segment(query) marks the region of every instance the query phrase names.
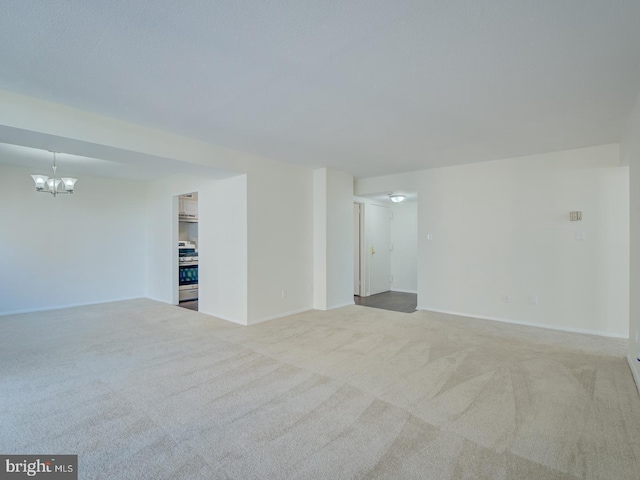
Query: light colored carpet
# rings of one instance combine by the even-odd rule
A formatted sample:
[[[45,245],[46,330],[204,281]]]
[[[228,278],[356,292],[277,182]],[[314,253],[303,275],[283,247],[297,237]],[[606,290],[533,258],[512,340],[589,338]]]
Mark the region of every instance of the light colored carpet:
[[[286,479],[380,478],[461,479],[640,479],[640,400],[624,357],[625,341],[420,312],[409,314],[353,306],[329,312],[313,311],[250,327],[242,327],[184,309],[143,299],[47,312],[0,317],[0,454],[78,454],[80,478]]]

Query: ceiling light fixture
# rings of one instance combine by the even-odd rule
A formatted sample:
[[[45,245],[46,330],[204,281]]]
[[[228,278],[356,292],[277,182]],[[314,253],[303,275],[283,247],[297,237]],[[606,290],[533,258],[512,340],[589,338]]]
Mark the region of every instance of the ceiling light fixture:
[[[60,194],[72,194],[74,191],[74,186],[78,179],[69,177],[57,178],[56,173],[57,168],[56,163],[56,152],[51,152],[53,155],[53,177],[49,177],[44,175],[31,175],[35,184],[36,191],[39,192],[51,193],[54,197]]]
[[[406,197],[407,196],[403,195],[389,193],[388,195],[391,201],[395,203],[398,203],[403,201]]]

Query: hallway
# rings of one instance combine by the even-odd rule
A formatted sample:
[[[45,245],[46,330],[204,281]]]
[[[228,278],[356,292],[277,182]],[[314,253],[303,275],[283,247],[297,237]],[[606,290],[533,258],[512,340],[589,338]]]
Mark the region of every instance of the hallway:
[[[358,305],[406,313],[411,313],[416,310],[417,302],[417,294],[389,291],[366,297],[362,297],[354,295],[354,300],[357,306]]]

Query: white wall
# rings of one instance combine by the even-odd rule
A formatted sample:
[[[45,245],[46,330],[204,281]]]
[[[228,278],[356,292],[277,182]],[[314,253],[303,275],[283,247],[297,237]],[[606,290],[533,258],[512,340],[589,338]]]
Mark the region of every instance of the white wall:
[[[199,196],[199,256],[204,239],[209,239],[211,246],[204,249],[202,260],[205,266],[199,279],[205,287],[205,294],[199,302],[199,308],[201,312],[244,324],[248,324],[248,241],[247,175],[241,175],[227,179],[217,181],[213,192],[203,191],[205,197]]]
[[[628,335],[629,224],[628,167],[620,166],[618,145],[607,145],[597,147],[438,169],[357,182],[357,191],[360,195],[402,188],[403,181],[418,183],[418,308],[425,309],[624,337]],[[583,222],[569,222],[568,215],[570,210],[582,210]],[[587,240],[575,241],[575,230],[585,230]],[[529,298],[533,294],[539,295],[539,305],[532,305]],[[503,303],[504,295],[511,297],[511,303]]]
[[[314,286],[313,304],[316,309],[326,310],[353,304],[353,176],[327,167],[313,171],[313,244]]]
[[[46,173],[46,168],[38,172],[28,169],[0,164],[0,176],[3,186],[0,190],[0,308],[0,314],[94,303],[145,296],[146,184],[137,182],[87,176],[80,176],[74,195],[61,195],[56,198],[49,194],[37,193],[30,175],[34,173]],[[72,176],[72,171],[62,172],[62,165],[58,171]]]
[[[414,201],[406,201],[392,205],[393,216],[391,222],[391,242],[393,246],[391,253],[391,274],[393,278],[391,285],[391,290],[400,292],[417,293],[417,259],[418,227],[417,209],[418,203]]]
[[[313,187],[311,170],[285,165],[272,164],[262,169],[252,169],[248,176],[248,246],[249,290],[248,323],[252,324],[312,308],[313,244],[312,192]]]
[[[147,294],[151,298],[168,303],[177,303],[178,266],[177,261],[178,221],[178,194],[198,192],[199,311],[241,324],[247,324],[247,203],[246,174],[222,180],[215,180],[186,176],[176,176],[149,183],[147,222],[148,234],[147,253]]]
[[[313,171],[313,308],[320,310],[328,310],[327,302],[328,298],[327,245],[328,240],[327,229],[327,168],[319,169]]]
[[[328,240],[327,233],[327,168],[320,168],[313,171],[313,307],[317,310],[327,310],[327,290],[328,286],[327,277],[327,244]]]
[[[629,322],[629,361],[640,391],[640,351],[640,297],[638,293],[640,289],[640,96],[635,105],[622,145],[622,153],[623,159],[630,169],[630,228],[631,232],[630,271],[630,299]]]

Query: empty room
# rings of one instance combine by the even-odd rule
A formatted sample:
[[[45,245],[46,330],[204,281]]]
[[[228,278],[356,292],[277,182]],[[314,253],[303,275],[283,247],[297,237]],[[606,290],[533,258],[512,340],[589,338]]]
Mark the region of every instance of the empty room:
[[[94,479],[639,479],[640,475],[640,2],[636,0],[323,1],[317,2],[115,0],[104,2],[5,0],[0,11],[0,477]]]

